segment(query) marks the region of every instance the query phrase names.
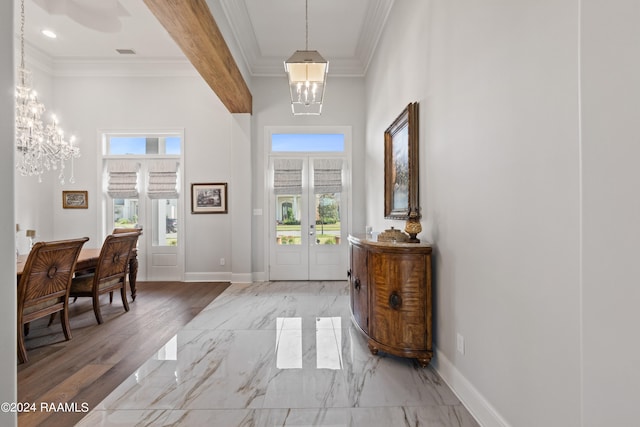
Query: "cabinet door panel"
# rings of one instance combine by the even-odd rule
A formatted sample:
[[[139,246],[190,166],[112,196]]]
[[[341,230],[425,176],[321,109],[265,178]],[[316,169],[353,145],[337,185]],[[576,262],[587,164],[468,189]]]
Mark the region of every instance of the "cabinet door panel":
[[[376,341],[398,348],[419,350],[427,348],[426,319],[426,288],[425,284],[426,264],[424,256],[420,254],[394,254],[372,253],[370,261],[370,269],[372,273],[372,283],[376,284],[371,290],[371,325],[371,335]]]
[[[365,333],[368,333],[368,312],[369,308],[368,299],[368,291],[367,250],[359,246],[351,245],[351,264],[352,270],[350,280],[350,293],[352,313],[356,322]]]

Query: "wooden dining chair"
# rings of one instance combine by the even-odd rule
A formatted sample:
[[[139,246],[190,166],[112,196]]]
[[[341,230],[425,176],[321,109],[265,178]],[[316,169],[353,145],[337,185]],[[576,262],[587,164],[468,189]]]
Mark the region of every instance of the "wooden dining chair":
[[[125,311],[129,311],[129,307],[126,292],[126,278],[129,259],[140,234],[140,230],[131,230],[133,232],[113,234],[106,237],[102,246],[95,272],[78,275],[72,280],[69,297],[91,297],[93,301],[93,308],[96,319],[99,324],[103,323],[100,307],[100,295],[112,292],[119,289]]]
[[[137,279],[138,263],[137,257],[132,253],[128,267],[128,271],[127,273],[130,284],[130,287],[132,291],[132,300],[135,300],[136,295],[135,294],[136,285],[135,280]],[[113,229],[112,234],[129,233],[133,231],[139,231],[139,237],[142,233],[144,227],[137,225],[133,228],[117,227]],[[114,301],[113,300],[113,292],[110,293],[110,302]],[[134,247],[135,249],[137,246],[137,241]]]
[[[71,334],[68,313],[68,304],[70,287],[79,253],[84,243],[90,239],[85,238],[35,243],[28,256],[18,285],[17,324],[17,337],[18,359],[25,364],[28,360],[25,344],[25,328],[31,321],[60,312],[63,331],[66,340],[71,340]]]

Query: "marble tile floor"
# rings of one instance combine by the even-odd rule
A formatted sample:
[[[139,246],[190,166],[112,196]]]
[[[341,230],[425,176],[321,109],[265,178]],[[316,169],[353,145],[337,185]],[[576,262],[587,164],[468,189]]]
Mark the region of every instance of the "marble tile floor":
[[[422,368],[414,361],[382,354],[374,356],[369,352],[365,338],[351,325],[346,281],[334,282],[269,282],[232,285],[188,324],[170,341],[95,408],[77,426],[317,426],[392,427],[396,426],[469,427],[478,425],[448,387],[430,367]]]

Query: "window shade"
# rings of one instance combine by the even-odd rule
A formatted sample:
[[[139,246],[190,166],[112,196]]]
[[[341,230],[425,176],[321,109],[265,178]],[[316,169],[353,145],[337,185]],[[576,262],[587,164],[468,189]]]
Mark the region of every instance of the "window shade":
[[[107,163],[108,179],[108,185],[107,192],[110,197],[121,199],[138,198],[137,183],[139,166],[138,162],[125,160],[114,160]]]
[[[338,193],[342,191],[342,159],[316,159],[314,162],[314,194],[329,193]]]
[[[302,165],[303,163],[301,159],[274,159],[274,194],[302,194]]]
[[[152,199],[173,199],[178,198],[177,183],[177,175],[178,163],[174,160],[155,160],[149,166],[149,176],[147,192],[148,197]]]

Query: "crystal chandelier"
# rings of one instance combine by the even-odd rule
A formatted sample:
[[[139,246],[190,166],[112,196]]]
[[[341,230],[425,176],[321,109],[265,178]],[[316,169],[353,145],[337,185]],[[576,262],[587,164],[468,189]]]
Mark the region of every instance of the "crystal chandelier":
[[[65,140],[63,130],[58,126],[57,119],[53,116],[50,124],[45,126],[41,118],[45,110],[44,104],[38,101],[37,94],[33,89],[31,72],[25,68],[24,53],[24,29],[25,15],[24,0],[21,0],[21,30],[20,37],[21,61],[17,73],[16,96],[16,138],[17,162],[16,167],[22,176],[38,176],[38,181],[42,183],[42,173],[51,170],[60,170],[58,177],[61,184],[65,183],[64,169],[66,160],[71,160],[72,172],[69,180],[72,184],[75,180],[73,174],[73,159],[80,156],[79,148],[74,145],[74,137],[72,136],[69,141]]]
[[[292,106],[292,111],[294,115],[320,115],[321,113],[328,69],[328,62],[316,50],[308,51],[308,0],[305,0],[305,7],[306,37],[306,47],[304,51],[298,50],[284,63],[285,70],[288,76]]]

